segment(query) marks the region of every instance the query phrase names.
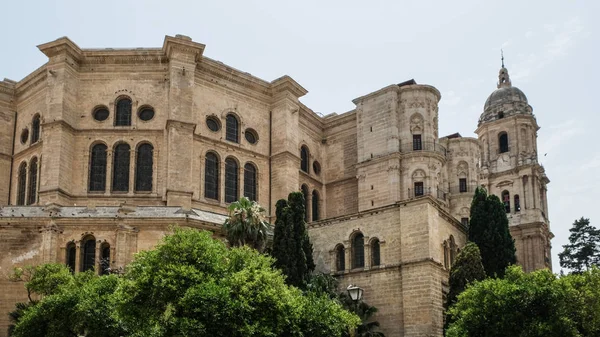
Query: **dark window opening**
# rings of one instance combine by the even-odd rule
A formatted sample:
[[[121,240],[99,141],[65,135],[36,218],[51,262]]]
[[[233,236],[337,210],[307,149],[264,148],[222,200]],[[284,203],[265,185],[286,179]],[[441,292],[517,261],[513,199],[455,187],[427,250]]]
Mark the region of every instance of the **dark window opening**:
[[[149,107],[144,107],[139,111],[138,116],[142,121],[149,121],[154,118],[155,113],[153,108]]]
[[[226,116],[226,140],[231,141],[237,143],[239,143],[239,134],[238,121],[237,119],[234,115],[230,114]]]
[[[461,222],[463,226],[468,226],[469,222],[469,218],[467,217],[463,217],[462,219],[461,217]]]
[[[24,130],[23,128],[20,139],[22,144],[26,144],[29,137],[29,131],[26,127]]]
[[[364,238],[363,234],[359,233],[354,236],[352,243],[353,261],[353,268],[359,268],[364,267]]]
[[[66,266],[70,269],[71,273],[75,273],[76,263],[76,247],[74,243],[70,243],[67,245],[66,252]]]
[[[153,145],[145,143],[138,147],[136,162],[136,176],[135,191],[152,191],[153,169]]]
[[[459,191],[460,193],[467,192],[467,179],[465,178],[460,178],[459,181]]]
[[[256,169],[253,164],[247,163],[244,167],[244,196],[253,201],[257,201],[257,188],[256,181],[257,183]]]
[[[225,160],[225,202],[229,203],[234,202],[238,200],[238,165],[236,161],[230,157]]]
[[[515,212],[520,212],[521,209],[520,204],[520,199],[519,195],[514,195],[514,204]]]
[[[37,158],[33,158],[31,162],[30,161],[29,174],[29,181],[27,199],[27,203],[28,205],[35,204],[37,200],[37,183],[38,169],[37,165],[38,163]]]
[[[95,270],[95,258],[96,242],[93,237],[88,239],[83,243],[82,260],[82,266],[81,271],[84,272],[90,270]]]
[[[113,179],[112,190],[114,191],[127,192],[129,189],[129,181],[130,159],[130,145],[123,143],[116,146],[113,153]]]
[[[376,239],[372,241],[371,246],[371,266],[379,266],[380,264],[380,244],[379,240]]]
[[[116,111],[115,126],[131,126],[132,101],[128,98],[122,98],[117,101],[116,107]]]
[[[321,171],[321,167],[318,161],[313,161],[313,172],[317,175],[319,175]]]
[[[216,132],[220,130],[220,124],[218,120],[214,117],[208,117],[206,121],[207,126],[211,131]]]
[[[500,119],[504,118],[504,113],[503,112],[499,112],[498,115],[498,119]]]
[[[300,156],[301,154],[301,170],[307,173],[309,172],[309,153],[307,148],[303,146],[302,148],[301,146]]]
[[[313,191],[312,196],[312,221],[318,221],[319,219],[319,196],[317,192],[318,191]]]
[[[101,249],[100,271],[100,275],[108,275],[110,272],[110,247],[108,244],[104,244]]]
[[[90,168],[89,185],[89,191],[105,191],[106,180],[107,158],[107,146],[103,144],[97,144],[92,148]]]
[[[415,182],[414,185],[414,193],[415,197],[418,196],[423,196],[424,194],[424,187],[423,182]]]
[[[422,142],[421,135],[413,135],[413,151],[422,150]]]
[[[258,138],[257,134],[254,130],[250,129],[246,129],[245,133],[245,137],[249,144],[256,144],[258,140]]]
[[[26,189],[27,164],[26,163],[22,163],[19,169],[18,174],[18,180],[17,201],[17,205],[25,205]]]
[[[302,185],[301,189],[304,198],[303,203],[304,201],[304,218],[307,223],[309,221],[308,212],[308,201],[309,191],[307,186],[306,185]]]
[[[500,153],[504,153],[509,151],[508,137],[507,133],[502,133],[499,137],[499,151]]]
[[[107,108],[103,107],[98,107],[100,108],[96,108],[93,113],[93,118],[97,121],[105,121],[109,116],[109,112]]]
[[[506,213],[510,213],[510,196],[508,191],[503,191],[502,194],[502,201],[504,205]]]
[[[31,142],[32,144],[38,142],[40,137],[40,116],[38,115],[36,115],[33,120],[32,123],[32,131]]]
[[[213,199],[218,200],[219,198],[218,188],[219,172],[219,162],[217,156],[213,153],[209,153],[206,155],[205,166],[205,198]]]
[[[339,271],[344,271],[345,269],[345,257],[344,246],[340,245],[338,245],[336,249],[336,270]]]

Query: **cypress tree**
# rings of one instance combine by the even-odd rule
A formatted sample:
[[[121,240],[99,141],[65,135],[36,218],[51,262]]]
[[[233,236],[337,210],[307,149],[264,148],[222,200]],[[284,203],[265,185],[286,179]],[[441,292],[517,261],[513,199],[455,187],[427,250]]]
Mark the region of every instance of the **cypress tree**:
[[[274,228],[273,245],[271,254],[275,259],[274,265],[282,271],[284,275],[289,275],[290,271],[288,270],[290,253],[288,250],[289,248],[287,241],[291,236],[291,227],[287,226],[286,215],[288,203],[286,199],[279,199],[276,204],[276,220]]]
[[[469,242],[461,251],[457,256],[455,261],[451,268],[449,282],[449,291],[447,299],[447,308],[454,304],[459,294],[464,291],[469,283],[484,279],[486,275],[483,266],[479,248],[475,243]]]
[[[508,225],[508,220],[504,206],[498,197],[494,195],[488,195],[485,189],[481,188],[477,188],[471,204],[469,228],[469,240],[475,243],[479,248],[481,255],[483,267],[487,275],[491,277],[503,277],[506,267],[516,263],[514,240],[511,237]]]

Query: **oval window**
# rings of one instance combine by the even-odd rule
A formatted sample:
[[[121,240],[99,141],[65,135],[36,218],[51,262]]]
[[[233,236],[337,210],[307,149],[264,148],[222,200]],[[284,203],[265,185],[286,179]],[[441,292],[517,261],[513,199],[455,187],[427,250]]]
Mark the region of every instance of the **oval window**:
[[[257,132],[252,129],[246,129],[245,133],[245,137],[247,141],[251,144],[255,144],[257,142],[258,138],[257,134],[255,133]]]
[[[321,170],[321,167],[318,161],[313,161],[313,172],[317,175],[319,175]]]
[[[154,116],[154,109],[150,107],[144,107],[139,111],[138,116],[142,121],[147,121],[151,120]]]
[[[29,130],[26,128],[22,130],[21,137],[21,143],[25,144],[28,140],[29,134]]]
[[[214,117],[208,117],[206,121],[207,126],[211,131],[216,132],[220,130],[220,124],[218,120]]]
[[[100,108],[96,108],[93,113],[93,118],[97,121],[104,121],[108,118],[109,114],[109,112],[107,108],[103,107],[98,107]]]

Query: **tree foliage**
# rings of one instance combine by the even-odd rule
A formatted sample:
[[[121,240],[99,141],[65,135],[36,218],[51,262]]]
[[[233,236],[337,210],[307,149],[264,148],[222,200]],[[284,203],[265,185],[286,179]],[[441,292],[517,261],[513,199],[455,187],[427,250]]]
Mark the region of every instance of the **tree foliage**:
[[[371,306],[362,300],[354,301],[350,297],[345,291],[339,294],[340,300],[346,309],[356,314],[361,319],[361,323],[356,327],[354,335],[356,337],[385,337],[385,333],[379,331],[380,323],[372,317],[378,310],[375,306]],[[344,336],[352,336],[348,333],[345,333]]]
[[[559,255],[561,267],[570,269],[574,272],[579,273],[586,270],[589,270],[591,266],[600,266],[600,230],[591,225],[589,219],[583,217],[574,221],[572,228],[570,229],[569,244],[563,246],[564,250]]]
[[[569,275],[559,278],[547,269],[525,274],[519,266],[512,266],[507,269],[504,279],[487,279],[473,284],[458,296],[458,301],[448,310],[453,320],[447,332],[447,336],[454,337],[486,336],[491,337],[501,336],[554,337],[600,336],[600,270],[594,269],[579,275]]]
[[[266,221],[264,216],[265,210],[256,202],[251,200],[246,197],[242,197],[239,201],[234,202],[228,207],[229,215],[223,226],[228,240],[231,245],[235,247],[247,245],[260,251],[264,250],[267,240],[267,236],[270,230],[270,224]]]
[[[304,289],[309,281],[310,275],[315,266],[312,254],[313,249],[309,239],[305,221],[305,201],[302,192],[294,192],[289,194],[287,201],[283,199],[278,201],[276,205],[276,211],[277,219],[275,225],[272,256],[275,258],[275,266],[280,269],[286,277],[286,282],[291,285]]]
[[[460,252],[457,256],[455,261],[450,270],[449,287],[449,292],[447,298],[447,307],[449,307],[456,302],[458,295],[464,291],[470,283],[485,279],[486,275],[482,263],[480,252],[478,247],[475,243],[469,242]]]
[[[502,277],[507,266],[516,263],[516,259],[514,241],[511,236],[508,225],[508,221],[504,206],[498,197],[494,195],[488,195],[484,188],[477,188],[471,204],[468,237],[469,241],[474,242],[479,248],[481,255],[483,267],[487,275],[491,277]]]

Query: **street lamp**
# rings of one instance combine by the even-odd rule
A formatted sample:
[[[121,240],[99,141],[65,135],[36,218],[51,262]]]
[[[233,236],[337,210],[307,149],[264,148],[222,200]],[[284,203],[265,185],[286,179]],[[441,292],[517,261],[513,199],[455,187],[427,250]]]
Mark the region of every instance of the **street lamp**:
[[[354,302],[357,302],[361,300],[363,292],[363,289],[355,285],[352,285],[352,284],[347,287],[347,291],[349,295]]]

